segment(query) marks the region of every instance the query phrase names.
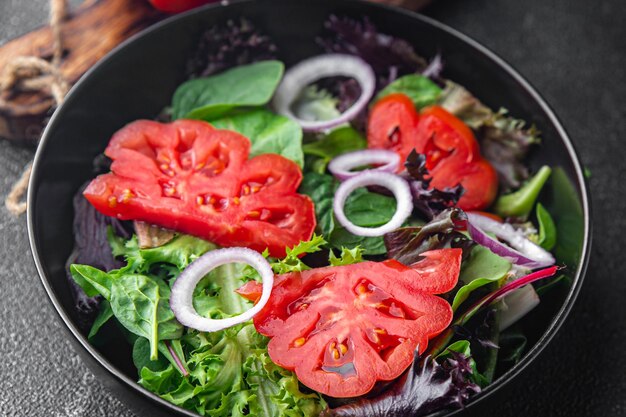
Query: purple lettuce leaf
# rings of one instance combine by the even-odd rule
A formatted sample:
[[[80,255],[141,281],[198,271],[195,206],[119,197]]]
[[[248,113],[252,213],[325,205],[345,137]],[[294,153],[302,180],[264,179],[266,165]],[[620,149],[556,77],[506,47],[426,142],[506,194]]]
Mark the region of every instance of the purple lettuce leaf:
[[[420,211],[430,220],[443,211],[449,208],[455,207],[464,192],[463,188],[460,184],[454,187],[447,187],[442,190],[432,188],[428,189],[432,180],[426,167],[426,157],[422,154],[418,154],[414,149],[407,158],[405,165],[408,173],[413,180],[410,184],[414,200],[414,206]]]
[[[115,233],[126,238],[130,238],[130,234],[123,223],[115,218],[102,215],[85,199],[82,193],[86,184],[75,195],[73,201],[74,212],[73,231],[75,246],[66,263],[66,274],[75,304],[80,327],[84,330],[88,330],[99,310],[101,297],[88,297],[73,279],[69,271],[70,264],[81,264],[90,265],[96,268],[107,271],[121,267],[123,263],[115,259],[107,239],[107,230],[110,226]]]
[[[383,394],[372,399],[364,399],[326,411],[323,415],[338,417],[379,417],[422,416],[444,408],[462,408],[473,394],[480,392],[480,387],[471,381],[471,375],[473,371],[470,364],[470,358],[456,352],[440,364],[428,357],[424,359],[417,356],[409,370],[399,379],[394,382],[391,388]]]
[[[424,226],[418,227],[406,227],[398,229],[385,235],[384,240],[388,257],[396,260],[406,265],[410,265],[420,260],[422,253],[431,250],[452,247],[463,249],[464,257],[468,255],[475,243],[459,231],[466,229],[467,217],[463,211],[457,208],[451,208],[441,213]]]
[[[194,56],[188,61],[187,68],[188,78],[204,77],[219,73],[231,68],[264,60],[275,59],[278,48],[271,38],[260,31],[247,19],[242,18],[238,20],[228,20],[225,24],[215,25],[202,34]]]

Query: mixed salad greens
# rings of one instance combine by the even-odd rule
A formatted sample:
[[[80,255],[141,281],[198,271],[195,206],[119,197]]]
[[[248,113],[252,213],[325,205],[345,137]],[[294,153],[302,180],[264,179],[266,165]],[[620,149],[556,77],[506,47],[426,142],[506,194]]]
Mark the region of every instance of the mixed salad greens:
[[[464,88],[443,77],[443,57],[423,60],[408,42],[378,32],[370,22],[330,16],[324,37],[317,40],[324,53],[287,69],[277,58],[279,48],[245,19],[209,29],[188,65],[190,79],[178,88],[160,122],[139,120],[120,129],[104,151],[110,163],[75,197],[76,250],[67,264],[82,325],[96,344],[104,327],[118,327],[130,343],[140,385],[170,402],[205,416],[331,416],[420,415],[446,407],[459,407],[522,357],[526,340],[514,324],[540,302],[532,282],[557,275],[558,268],[550,251],[558,239],[551,214],[537,201],[552,169],[544,166],[531,177],[525,159],[530,147],[539,142],[537,130],[509,116],[505,110],[492,111]]]

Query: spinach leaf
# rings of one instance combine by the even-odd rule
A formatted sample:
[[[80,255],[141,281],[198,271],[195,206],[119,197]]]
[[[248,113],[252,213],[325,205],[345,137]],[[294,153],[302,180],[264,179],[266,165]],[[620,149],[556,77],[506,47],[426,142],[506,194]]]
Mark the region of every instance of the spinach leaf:
[[[156,360],[150,360],[151,348],[149,340],[143,337],[138,337],[133,345],[132,357],[134,366],[139,370],[146,367],[153,371],[161,371],[168,367],[169,363],[163,356],[159,355]]]
[[[123,326],[133,334],[144,337],[150,341],[151,352],[150,356],[151,360],[156,360],[158,356],[158,340],[178,339],[182,334],[183,326],[177,322],[169,306],[169,299],[170,291],[168,285],[162,282],[144,275],[123,275],[113,283],[111,290],[111,306],[115,316]]]
[[[88,335],[88,339],[92,339],[106,322],[114,316],[111,306],[109,301],[105,299],[101,302],[100,306],[100,310],[97,317],[96,317]]]
[[[85,265],[72,264],[70,267],[70,273],[75,281],[89,297],[93,297],[97,295],[102,295],[106,300],[110,300],[111,296],[111,290],[113,279],[109,274],[91,266]]]
[[[350,248],[361,246],[364,255],[377,255],[386,253],[385,245],[382,237],[365,237],[353,235],[344,228],[336,224],[333,212],[333,205],[334,195],[339,183],[331,176],[327,174],[306,173],[299,189],[300,193],[309,195],[315,204],[317,224],[317,230],[328,242],[330,246],[339,249],[343,247]],[[356,224],[363,227],[376,227],[387,223],[392,217],[396,209],[396,202],[394,198],[371,192],[364,188],[356,189],[348,198],[344,208],[347,217]]]
[[[299,124],[289,118],[274,114],[264,109],[256,109],[247,112],[225,117],[211,121],[214,127],[221,129],[225,129],[237,132],[250,139],[252,145],[250,155],[252,157],[263,154],[272,153],[278,154],[297,163],[301,168],[305,162],[302,150],[302,130]]]
[[[549,212],[545,209],[541,203],[538,203],[536,209],[536,215],[539,225],[539,245],[545,249],[549,251],[553,249],[556,244],[557,237],[557,233],[555,224]]]
[[[334,158],[345,153],[367,148],[367,142],[360,132],[353,128],[348,126],[339,128],[332,131],[328,134],[320,139],[304,144],[302,147],[304,154],[320,158],[320,162],[316,161],[314,171],[323,174],[329,162]]]
[[[417,74],[411,74],[399,78],[387,86],[379,93],[375,99],[377,101],[388,95],[396,93],[401,93],[407,95],[413,102],[418,109],[434,104],[439,100],[442,90],[439,86],[427,77]]]
[[[269,60],[234,68],[214,76],[189,80],[178,87],[173,97],[172,104],[173,119],[185,118],[211,120],[217,118],[237,108],[262,106],[269,102],[281,79],[284,71],[283,63],[273,60]]]
[[[333,211],[334,194],[338,185],[334,178],[330,175],[315,173],[306,173],[298,190],[299,193],[308,195],[314,201],[317,224],[316,231],[328,240],[335,227],[335,221]]]
[[[465,301],[474,290],[481,287],[497,281],[505,277],[511,268],[511,263],[505,259],[495,254],[485,247],[476,244],[473,249],[468,259],[463,263],[461,273],[459,279],[464,285],[458,291],[455,296],[451,307],[456,311],[461,304]]]

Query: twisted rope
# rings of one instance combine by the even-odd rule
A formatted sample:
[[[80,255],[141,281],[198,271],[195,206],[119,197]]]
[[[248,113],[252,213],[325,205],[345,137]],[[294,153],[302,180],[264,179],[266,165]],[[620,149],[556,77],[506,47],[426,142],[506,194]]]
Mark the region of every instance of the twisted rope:
[[[58,107],[61,104],[70,86],[61,73],[60,68],[63,53],[62,40],[62,23],[67,14],[67,0],[50,0],[50,23],[53,40],[53,54],[51,62],[42,59],[34,56],[22,57],[17,57],[8,63],[0,77],[0,94],[19,92],[49,92]],[[21,200],[28,187],[33,162],[29,162],[18,181],[13,186],[5,200],[5,207],[16,216],[23,214],[27,208],[27,203]]]

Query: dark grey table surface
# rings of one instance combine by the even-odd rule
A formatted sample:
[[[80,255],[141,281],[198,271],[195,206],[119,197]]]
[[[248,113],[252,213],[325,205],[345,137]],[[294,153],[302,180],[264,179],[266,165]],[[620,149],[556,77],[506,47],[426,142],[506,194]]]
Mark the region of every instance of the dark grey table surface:
[[[594,215],[594,247],[586,280],[577,303],[562,329],[545,351],[514,383],[508,394],[489,401],[489,409],[481,416],[626,416],[626,271],[623,252],[626,232],[626,75],[626,2],[622,0],[438,0],[426,13],[477,39],[511,63],[541,92],[563,121],[591,174],[590,183]],[[25,217],[15,218],[0,206],[0,416],[132,416],[125,406],[103,388],[74,352],[39,282],[28,245]],[[47,0],[0,0],[0,44],[44,22],[47,15]],[[0,194],[4,197],[33,152],[0,140]]]

